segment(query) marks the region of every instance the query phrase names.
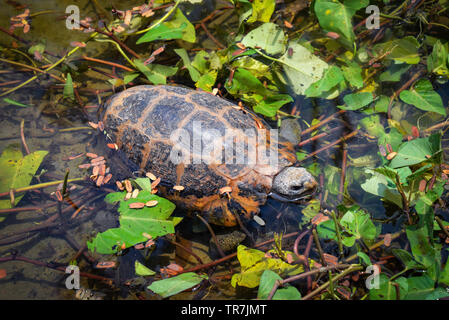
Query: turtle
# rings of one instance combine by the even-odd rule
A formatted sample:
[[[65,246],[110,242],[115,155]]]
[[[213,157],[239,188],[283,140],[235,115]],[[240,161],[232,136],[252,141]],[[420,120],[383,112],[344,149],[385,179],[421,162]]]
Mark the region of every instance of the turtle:
[[[240,216],[248,220],[259,213],[259,208],[271,197],[281,201],[304,202],[311,198],[317,187],[317,182],[307,170],[297,164],[295,150],[292,143],[281,137],[276,137],[276,130],[272,130],[266,121],[244,107],[205,91],[195,90],[179,85],[139,85],[127,89],[113,95],[102,105],[99,115],[104,127],[105,141],[114,143],[125,167],[133,168],[132,172],[151,173],[162,180],[157,189],[160,194],[173,202],[180,208],[192,213],[199,213],[214,225],[231,227],[238,225]]]

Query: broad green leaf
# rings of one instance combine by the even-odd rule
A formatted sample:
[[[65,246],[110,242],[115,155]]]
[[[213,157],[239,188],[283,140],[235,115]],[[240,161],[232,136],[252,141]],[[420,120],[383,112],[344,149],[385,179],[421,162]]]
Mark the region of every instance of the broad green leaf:
[[[297,42],[289,42],[289,48],[285,54],[277,60],[283,65],[286,76],[294,92],[299,95],[303,95],[312,83],[316,82],[322,78],[324,71],[328,68],[328,64],[313,54],[307,49]]]
[[[191,288],[197,285],[202,281],[209,278],[205,275],[199,275],[192,272],[184,273],[179,275],[161,280],[155,281],[147,288],[149,289],[165,298],[172,296],[183,291]]]
[[[141,188],[143,190],[145,190],[151,192],[151,182],[149,178],[136,178],[135,181]]]
[[[344,66],[341,68],[343,72],[345,79],[349,82],[351,86],[356,87],[354,88],[359,89],[363,87],[363,83],[362,70],[360,66],[356,63],[355,62],[352,62],[348,63],[348,66]]]
[[[190,76],[193,81],[197,82],[201,76],[200,72],[192,66],[190,59],[187,52],[184,48],[180,48],[178,49],[174,49],[174,52],[180,56],[182,60],[184,65],[187,69],[189,72]]]
[[[397,63],[418,64],[420,60],[418,51],[419,47],[419,42],[413,36],[408,36],[403,38],[397,39],[383,43],[378,44],[373,47],[373,51],[379,56],[385,55],[385,59],[389,60],[393,60]]]
[[[174,19],[171,20],[165,23],[168,27],[173,28],[178,28],[184,25],[186,25],[185,29],[182,30],[182,35],[181,39],[188,42],[193,43],[197,42],[196,41],[195,27],[190,22],[185,16],[182,11],[178,8],[175,13]]]
[[[448,52],[447,47],[438,40],[434,45],[432,53],[429,56],[427,60],[427,67],[428,71],[438,75],[446,76],[449,75],[449,71],[447,65]]]
[[[233,80],[231,84],[226,83],[226,88],[231,94],[236,95],[241,95],[245,94],[256,93],[265,96],[268,91],[263,85],[261,81],[254,76],[251,72],[245,69],[239,68],[234,72]]]
[[[135,59],[134,62],[139,71],[143,73],[147,78],[150,81],[154,84],[166,84],[166,78],[175,74],[177,70],[177,68],[156,64],[145,65],[141,60]]]
[[[361,251],[357,252],[357,255],[365,265],[369,266],[373,264],[372,263],[368,255],[363,252],[359,252]]]
[[[323,92],[328,91],[337,85],[344,80],[343,74],[340,69],[336,66],[331,66],[325,70],[323,77],[315,83],[311,84],[305,92],[306,97],[319,97]]]
[[[402,208],[402,200],[401,196],[397,190],[395,184],[388,179],[383,175],[377,172],[367,169],[366,172],[373,175],[365,181],[365,182],[361,184],[361,188],[365,191],[383,198],[383,199],[391,202]]]
[[[268,96],[255,106],[253,107],[254,111],[268,117],[272,117],[276,115],[277,111],[284,105],[293,101],[292,97],[286,94],[276,94],[274,95]]]
[[[211,92],[216,81],[217,75],[218,74],[216,70],[212,70],[202,75],[195,84],[195,86],[209,92]]]
[[[345,228],[345,231],[354,236],[354,243],[356,239],[362,239],[365,241],[370,241],[375,239],[377,231],[375,226],[371,220],[370,215],[362,210],[356,205],[348,209],[348,210],[340,220],[340,224]],[[345,245],[350,246],[354,244],[351,238]]]
[[[433,90],[433,87],[430,81],[426,79],[420,79],[411,90],[405,90],[400,93],[400,99],[406,103],[411,104],[418,108],[422,110],[435,112],[440,114],[446,117],[446,111],[442,99],[438,93]]]
[[[148,31],[141,37],[137,40],[136,44],[140,44],[157,40],[164,40],[181,39],[183,35],[183,31],[187,26],[187,24],[182,24],[178,27],[171,28],[166,25],[162,23],[158,25],[154,28]]]
[[[404,265],[407,270],[417,269],[422,270],[427,268],[422,264],[421,263],[416,261],[413,257],[408,251],[401,249],[394,248],[392,251],[393,255],[401,261]]]
[[[46,151],[36,151],[25,156],[22,155],[20,144],[13,144],[4,149],[0,157],[0,193],[7,192],[11,189],[16,189],[28,186],[44,158],[49,153]],[[12,208],[10,198],[0,200],[0,209]],[[24,194],[15,194],[14,206],[17,205],[22,198]],[[4,216],[0,216],[0,221],[4,220]]]
[[[265,270],[262,275],[260,281],[259,289],[258,290],[257,299],[261,300],[265,300],[269,295],[274,285],[277,280],[283,280],[280,276],[274,272],[270,270]],[[278,287],[278,288],[272,298],[274,300],[297,300],[301,299],[301,295],[299,291],[294,287],[287,284],[287,287]]]
[[[242,39],[241,43],[247,47],[252,48],[258,47],[259,48],[269,55],[276,55],[284,52],[285,50],[287,40],[282,29],[277,25],[273,23],[268,22],[263,24],[257,28],[251,31]]]
[[[408,71],[411,66],[410,64],[404,63],[392,63],[388,68],[387,70],[380,74],[379,79],[380,81],[385,82],[397,82],[401,80],[401,76],[407,71]]]
[[[66,82],[64,86],[63,93],[64,98],[69,98],[73,100],[75,99],[72,78],[70,73],[67,73],[67,77]]]
[[[151,235],[153,239],[170,233],[174,233],[174,221],[169,219],[176,206],[168,200],[152,194],[147,190],[142,190],[137,197],[124,201],[125,192],[117,192],[108,195],[105,199],[108,203],[120,202],[118,210],[120,214],[119,220],[120,224],[120,228],[111,228],[104,232],[97,234],[93,240],[87,243],[89,250],[104,254],[108,254],[115,253],[121,249],[123,245],[127,248],[148,240],[143,234],[147,234]],[[130,203],[141,202],[145,203],[151,200],[155,200],[159,203],[153,207],[146,207],[139,209],[133,209],[129,208]]]
[[[126,74],[124,77],[123,82],[125,85],[129,83],[139,76],[139,73],[129,73],[131,74]]]
[[[434,280],[438,279],[440,270],[440,263],[441,255],[439,251],[434,248],[431,241],[432,236],[428,234],[432,231],[428,228],[426,223],[419,226],[413,225],[406,228],[407,237],[410,243],[412,253],[416,261],[420,263],[425,266],[428,271],[429,276]],[[433,220],[433,214],[432,217]]]
[[[135,269],[136,275],[141,276],[151,276],[156,274],[157,273],[148,268],[142,264],[138,261],[136,259],[135,264]]]
[[[179,8],[176,11],[173,19],[167,22],[162,23],[153,28],[149,30],[141,37],[137,40],[136,44],[140,44],[157,40],[164,40],[181,39],[192,43],[196,41],[195,28],[184,15]]]
[[[341,106],[337,106],[340,108],[346,110],[357,110],[366,106],[373,102],[374,98],[372,93],[368,92],[357,92],[359,93],[354,93],[345,95],[343,99],[345,103],[345,105]]]
[[[239,245],[237,249],[237,257],[240,263],[241,267],[240,273],[234,274],[231,280],[231,284],[234,288],[236,285],[243,286],[250,288],[254,288],[258,286],[262,275],[265,270],[271,270],[280,275],[281,276],[290,276],[298,274],[304,271],[303,265],[291,265],[278,258],[269,258],[265,256],[265,253],[259,250],[248,248],[243,245]],[[310,259],[311,266],[313,267],[314,261]],[[284,251],[286,254],[290,252]]]
[[[442,298],[445,298],[449,297],[449,292],[445,289],[441,287],[437,287],[430,293],[426,295],[424,299],[427,300],[438,300]],[[444,299],[446,300],[448,299]]]
[[[264,22],[269,22],[272,14],[273,14],[275,7],[275,0],[256,0],[252,1],[252,14],[250,18],[248,19],[248,23],[253,23],[257,21]]]
[[[337,238],[336,230],[334,221],[331,219],[318,224],[317,229],[318,234],[320,238],[325,239],[331,239],[336,240]]]
[[[402,299],[409,300],[423,300],[435,291],[434,287],[435,283],[428,275],[422,275],[424,276],[411,277],[407,279],[408,285],[408,290],[407,295]]]
[[[449,261],[446,261],[446,263],[444,267],[441,272],[439,279],[439,282],[444,284],[448,286],[449,286]]]
[[[232,62],[232,66],[235,68],[242,68],[247,70],[251,72],[255,77],[260,78],[266,78],[271,81],[272,81],[271,66],[260,61],[252,57],[248,56],[242,56],[238,59],[236,59]]]
[[[391,160],[390,165],[391,168],[397,168],[417,164],[422,162],[428,160],[428,156],[432,156],[437,153],[441,150],[440,138],[440,134],[435,134],[427,138],[420,138],[405,142],[400,146],[395,157]]]
[[[371,288],[369,291],[369,300],[395,300],[399,298],[403,299],[406,295],[408,291],[408,283],[406,278],[401,277],[396,280],[392,282],[389,279],[385,274],[381,273],[378,278],[379,284],[378,288]],[[397,289],[393,283],[399,284],[399,293],[400,297],[397,297]]]
[[[326,32],[332,31],[339,34],[351,43],[354,42],[355,36],[353,31],[352,18],[356,11],[369,5],[369,0],[347,0],[343,3],[337,0],[316,0],[314,6],[314,10],[322,29]]]

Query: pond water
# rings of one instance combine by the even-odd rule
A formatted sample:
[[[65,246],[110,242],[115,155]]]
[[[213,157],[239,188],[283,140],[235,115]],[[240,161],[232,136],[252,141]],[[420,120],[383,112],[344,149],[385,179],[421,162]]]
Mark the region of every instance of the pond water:
[[[175,241],[189,248],[205,263],[218,259],[220,254],[210,249],[210,234],[198,219],[186,218],[176,228],[176,236],[159,239],[153,252],[131,248],[124,255],[110,256],[89,253],[88,259],[80,251],[96,234],[118,226],[118,213],[114,206],[103,201],[108,192],[117,190],[115,185],[98,188],[88,178],[68,184],[69,199],[62,204],[58,202],[56,192],[62,183],[28,191],[16,207],[30,209],[0,214],[0,259],[14,255],[26,258],[30,261],[9,261],[0,263],[0,269],[6,270],[7,276],[0,279],[0,299],[75,299],[75,292],[64,287],[67,276],[62,270],[71,261],[75,260],[83,272],[112,279],[115,284],[82,276],[81,286],[93,290],[108,299],[161,299],[148,290],[142,289],[143,279],[134,277],[134,261],[145,261],[149,268],[156,271],[174,261],[187,269],[196,266],[198,261],[170,242]],[[117,68],[83,59],[89,57],[126,65],[126,61],[111,43],[92,41],[57,67],[54,75],[60,77],[70,71],[77,85],[75,100],[64,99],[62,81],[26,69],[22,66],[0,61],[0,94],[36,75],[37,79],[5,96],[12,100],[0,99],[0,152],[12,144],[18,144],[25,153],[21,136],[21,124],[23,120],[23,135],[31,152],[43,150],[49,151],[32,180],[31,185],[63,180],[69,170],[69,179],[86,178],[86,170],[78,168],[86,159],[84,155],[73,160],[69,158],[88,152],[96,152],[98,133],[89,126],[89,121],[94,121],[98,105],[116,90],[107,80],[117,72]],[[392,220],[382,226],[382,233],[393,233],[399,230],[405,218],[397,207],[389,205],[360,188],[366,177],[362,174],[364,168],[374,168],[382,164],[376,138],[360,131],[344,143],[339,143],[302,162],[316,177],[321,186],[315,198],[321,201],[322,208],[331,210],[341,203],[348,205],[357,204],[368,211],[375,221]],[[69,30],[65,26],[64,9],[74,1],[4,1],[0,14],[0,27],[9,30],[11,18],[29,8],[32,15],[32,29],[27,33],[14,31],[15,38],[4,32],[0,32],[1,58],[27,65],[43,65],[52,63],[74,48],[71,43],[75,41],[85,41],[90,34]],[[295,100],[282,108],[283,114],[296,116],[303,130],[314,123],[336,114],[334,119],[313,134],[303,134],[302,141],[323,132],[328,134],[303,146],[300,152],[311,153],[360,128],[361,120],[368,116],[367,112],[353,111],[341,112],[337,105],[343,104],[342,99],[331,100],[294,96]],[[304,230],[307,223],[302,212],[306,204],[283,203],[270,199],[261,209],[260,215],[266,224],[263,228],[254,221],[247,221],[246,228],[253,236],[256,243],[272,239],[274,233],[288,234]],[[198,41],[194,44],[174,40],[156,62],[172,66],[178,61],[172,50],[183,45],[192,54],[196,49],[217,50],[217,41],[225,44],[238,29],[238,16],[229,11],[207,22],[208,35],[202,28],[197,29]],[[226,299],[255,298],[256,289],[233,288],[230,284],[231,270],[235,273],[239,266],[238,260],[234,259],[207,272],[213,281],[196,289],[175,295],[172,299]],[[409,131],[413,125],[423,130],[441,122],[446,118],[410,107],[398,100],[391,108],[392,119]],[[110,1],[111,5],[105,6],[99,1],[76,1],[83,17],[90,16],[111,19],[111,6],[117,10],[126,10],[143,3],[139,1]],[[226,2],[217,1],[193,10],[187,17],[192,21],[204,19],[216,8],[231,6]],[[383,82],[379,91],[389,97],[409,79],[406,75],[400,82]],[[433,81],[434,89],[439,94],[446,109],[449,102],[449,84]],[[90,259],[101,261],[118,261],[118,269],[93,269]],[[40,43],[45,44],[45,61],[37,61],[30,47]],[[170,77],[170,82],[195,87],[186,74]],[[340,194],[339,189],[343,159],[346,163],[346,193]],[[135,37],[124,41],[133,49],[148,57],[142,46],[135,46]],[[337,255],[339,250],[333,243],[323,243],[325,252]],[[447,156],[449,135],[445,132],[442,138],[443,152]],[[283,247],[290,251],[296,236],[284,239]],[[294,16],[293,22],[307,24],[307,15]],[[293,10],[292,1],[280,1],[280,8]],[[386,125],[388,121],[386,112],[379,114],[379,124]],[[274,128],[280,123],[276,118],[266,119]],[[313,38],[318,36],[313,32],[304,32],[304,38]],[[156,17],[162,17],[168,9],[156,10]],[[218,234],[229,232],[226,228],[214,227]],[[438,212],[448,220],[449,215],[444,208]],[[319,259],[318,253],[314,248],[309,257]],[[12,104],[11,100],[27,105],[24,107]],[[248,238],[242,243],[251,247],[251,242]],[[305,243],[301,242],[299,250],[305,250]],[[70,217],[82,206],[75,218]],[[347,248],[347,254],[356,253]],[[36,262],[48,264],[46,268]],[[136,80],[134,84],[147,83]]]

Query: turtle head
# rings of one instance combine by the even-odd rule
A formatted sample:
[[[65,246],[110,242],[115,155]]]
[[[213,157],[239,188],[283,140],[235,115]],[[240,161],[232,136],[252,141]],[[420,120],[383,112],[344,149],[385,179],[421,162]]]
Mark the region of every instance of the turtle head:
[[[287,202],[298,202],[311,197],[316,191],[318,184],[312,175],[305,169],[301,167],[286,167],[273,178],[272,191],[269,195],[274,199]]]

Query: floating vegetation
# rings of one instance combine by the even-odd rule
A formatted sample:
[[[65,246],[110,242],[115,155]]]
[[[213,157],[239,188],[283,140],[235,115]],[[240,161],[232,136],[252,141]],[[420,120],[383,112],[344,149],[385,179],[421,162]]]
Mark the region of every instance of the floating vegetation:
[[[0,27],[3,41],[0,53],[0,95],[6,126],[0,137],[0,246],[9,246],[0,258],[2,284],[14,282],[13,260],[64,272],[62,265],[33,259],[17,254],[18,244],[39,235],[59,234],[77,252],[54,255],[64,266],[85,257],[82,277],[116,289],[124,284],[140,299],[159,297],[168,298],[191,289],[189,297],[222,298],[219,283],[225,283],[235,299],[235,287],[249,287],[247,299],[290,300],[324,299],[343,300],[434,300],[449,297],[449,215],[447,204],[449,186],[448,141],[449,74],[448,1],[314,0],[284,1],[266,0],[192,1],[151,0],[125,3],[90,1],[80,12],[79,25],[68,28],[73,17],[59,4],[40,12],[35,6],[7,0],[10,28]],[[180,84],[234,101],[236,109],[255,112],[274,126],[281,127],[284,121],[293,121],[302,129],[294,133],[297,159],[319,181],[320,190],[309,203],[294,206],[294,220],[285,208],[276,207],[274,217],[234,215],[244,241],[225,256],[213,229],[204,218],[184,219],[175,212],[175,204],[157,194],[163,189],[189,202],[189,185],[179,182],[168,186],[156,170],[127,176],[113,170],[119,156],[121,142],[112,140],[96,113],[111,94],[142,84]],[[193,229],[193,233],[209,232],[220,254],[219,260],[183,237]],[[89,300],[105,298],[93,284],[91,289],[80,288],[70,298]],[[236,188],[224,186],[215,191],[217,198],[232,202]],[[9,218],[26,213],[20,220],[36,219],[20,229],[14,229]],[[176,249],[168,264],[159,260],[168,242]],[[103,138],[107,134],[104,150],[89,138]],[[366,285],[374,270],[379,271],[374,285]],[[127,279],[112,280],[111,274],[126,275]],[[128,266],[115,260],[129,256]],[[91,221],[97,221],[102,230],[93,229]],[[51,42],[52,36],[60,36],[65,41]],[[255,119],[258,128],[265,126]],[[110,212],[115,218],[105,219]]]

